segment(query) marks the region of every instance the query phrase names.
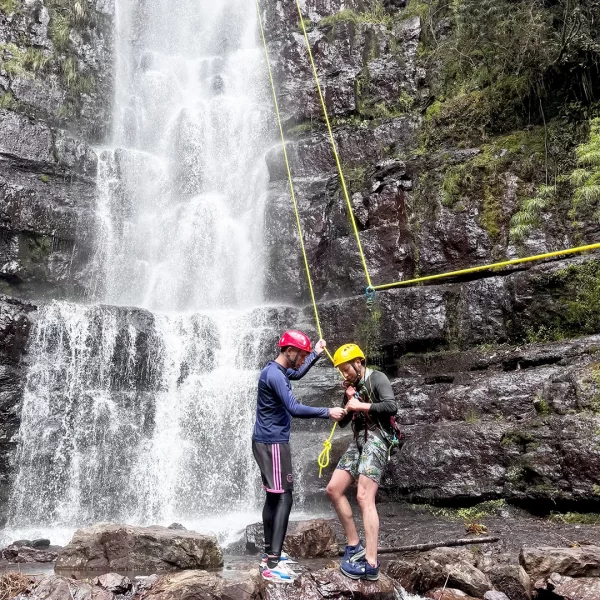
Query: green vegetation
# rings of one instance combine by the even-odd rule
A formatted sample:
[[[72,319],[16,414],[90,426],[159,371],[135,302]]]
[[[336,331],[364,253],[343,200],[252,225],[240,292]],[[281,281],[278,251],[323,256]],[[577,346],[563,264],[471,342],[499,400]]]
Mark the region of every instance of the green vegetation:
[[[9,92],[0,95],[0,109],[15,110],[17,103],[11,93]]]
[[[348,166],[344,165],[342,168],[347,189],[350,194],[353,194],[362,190],[365,186],[367,175],[367,167],[364,165]]]
[[[21,0],[0,0],[0,12],[9,15],[15,12],[20,8],[21,4]]]
[[[39,177],[40,180],[44,183],[48,183],[49,181],[49,176],[45,174],[41,174]]]
[[[600,260],[591,260],[585,263],[571,265],[550,275],[549,280],[542,284],[546,294],[554,295],[556,308],[549,313],[545,313],[539,316],[540,322],[531,326],[527,331],[527,342],[547,342],[587,335],[600,332]]]
[[[376,2],[371,10],[358,12],[351,9],[344,9],[330,16],[323,18],[319,23],[319,27],[326,27],[333,26],[339,23],[352,23],[356,25],[362,23],[382,24],[389,28],[393,25],[393,17],[386,10],[381,1]]]
[[[50,59],[39,49],[29,47],[22,49],[12,43],[0,43],[0,66],[10,75],[20,75],[32,77],[45,69]]]
[[[481,520],[487,517],[499,516],[506,505],[505,499],[497,499],[483,502],[471,507],[459,508],[445,508],[428,505],[416,505],[415,508],[423,508],[435,516],[446,518],[453,520],[461,520],[467,523],[473,523]]]
[[[591,215],[594,221],[600,222],[600,117],[590,121],[590,132],[589,141],[577,147],[576,152],[578,168],[573,171],[570,177],[574,190],[572,210],[574,215]]]
[[[570,512],[564,513],[552,512],[549,517],[549,521],[560,523],[575,524],[596,525],[600,525],[600,514],[592,513],[586,513]]]
[[[298,28],[302,31],[304,25],[304,29],[308,30],[312,26],[312,22],[309,18],[305,18],[298,22]]]
[[[365,311],[364,318],[357,324],[355,338],[359,345],[363,350],[368,361],[376,365],[378,364],[381,353],[381,329],[382,325],[381,321],[382,313],[379,307],[375,304],[370,310]]]

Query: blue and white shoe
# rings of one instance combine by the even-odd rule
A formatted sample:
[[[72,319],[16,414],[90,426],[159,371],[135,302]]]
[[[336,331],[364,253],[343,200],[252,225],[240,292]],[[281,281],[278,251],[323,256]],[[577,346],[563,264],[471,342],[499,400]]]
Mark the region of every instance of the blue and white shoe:
[[[345,549],[343,557],[341,558],[341,562],[349,561],[354,562],[363,558],[366,554],[366,550],[363,545],[361,541],[359,540],[358,544],[353,546],[347,545]]]
[[[376,567],[371,566],[365,559],[354,561],[341,562],[340,569],[343,574],[352,579],[358,580],[359,579],[371,581],[375,581],[379,579],[380,573],[380,562],[377,563]]]
[[[259,569],[264,580],[276,583],[293,583],[298,576],[298,574],[294,572],[286,562],[280,561],[275,568],[269,569],[268,567]]]
[[[295,564],[299,562],[292,558],[286,553],[283,551],[280,557],[280,562],[282,562],[290,565]],[[266,553],[262,553],[260,560],[260,567],[266,567],[267,565],[268,556]]]

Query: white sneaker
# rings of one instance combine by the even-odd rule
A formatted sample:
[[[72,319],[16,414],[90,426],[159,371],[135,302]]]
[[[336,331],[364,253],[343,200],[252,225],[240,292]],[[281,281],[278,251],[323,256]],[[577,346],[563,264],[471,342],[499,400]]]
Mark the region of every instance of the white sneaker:
[[[262,579],[276,583],[292,583],[298,576],[285,561],[280,561],[275,568],[271,569],[267,567],[261,570]]]
[[[286,553],[283,551],[280,557],[280,561],[290,565],[293,564],[298,564],[298,561],[292,558]],[[268,558],[268,556],[266,553],[262,553],[260,560],[260,567],[266,567]]]

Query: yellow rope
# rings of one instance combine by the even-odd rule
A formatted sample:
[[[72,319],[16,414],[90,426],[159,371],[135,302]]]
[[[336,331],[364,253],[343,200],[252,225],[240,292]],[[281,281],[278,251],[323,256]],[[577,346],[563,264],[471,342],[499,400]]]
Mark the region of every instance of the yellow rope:
[[[332,131],[324,98],[322,92],[307,33],[304,22],[304,18],[301,11],[299,0],[295,0],[299,16],[300,23],[304,36],[306,46],[313,73],[318,93],[329,135],[333,152],[350,218],[356,239],[368,287],[372,287],[371,280],[361,243],[352,205],[349,196],[335,140]]]
[[[303,240],[303,234],[296,200],[294,187],[287,153],[285,139],[272,72],[268,52],[267,44],[264,32],[260,10],[259,0],[256,0],[256,7],[267,67],[278,124],[290,190],[304,263],[319,338],[323,338],[318,311],[311,279],[308,261]],[[321,477],[322,470],[328,466],[330,459],[331,441],[338,423],[334,423],[328,438],[323,444],[324,448],[318,458],[319,469],[319,477]],[[325,349],[326,354],[333,364],[333,358],[329,351]]]
[[[311,300],[312,301],[317,331],[320,339],[323,338],[321,326],[317,307],[304,243],[302,230],[293,183],[289,162],[279,107],[271,68],[266,39],[263,27],[262,18],[260,11],[259,0],[256,0],[256,6],[261,35],[263,43],[267,67],[272,93],[279,130],[290,190],[296,221],[299,238]],[[329,351],[324,349],[331,360],[332,358]]]
[[[425,276],[409,280],[399,281],[381,285],[373,286],[372,289],[377,290],[383,290],[395,287],[414,284],[422,282],[435,280],[493,269],[534,261],[565,255],[593,250],[600,249],[600,243],[596,243],[542,254],[499,262],[440,274]]]
[[[323,477],[322,476],[322,471],[329,466],[330,458],[330,453],[332,445],[331,441],[335,431],[338,422],[334,422],[331,432],[328,438],[323,442],[324,450],[320,453],[317,461],[319,466],[319,478]]]

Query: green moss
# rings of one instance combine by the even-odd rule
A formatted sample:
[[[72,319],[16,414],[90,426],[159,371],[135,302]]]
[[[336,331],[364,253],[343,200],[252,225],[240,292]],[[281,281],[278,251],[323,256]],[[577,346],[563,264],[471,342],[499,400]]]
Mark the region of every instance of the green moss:
[[[306,121],[296,125],[287,130],[288,135],[297,135],[311,131],[315,128],[315,122],[311,121]]]
[[[9,15],[14,13],[18,11],[21,7],[21,0],[0,0],[0,12]]]
[[[40,180],[44,183],[48,183],[49,181],[49,176],[44,174],[41,174],[39,177]]]
[[[559,523],[593,525],[600,525],[600,514],[592,513],[587,513],[569,512],[565,513],[551,512],[549,519],[550,521]]]
[[[366,310],[362,319],[357,325],[355,329],[355,335],[354,337],[359,345],[364,351],[368,361],[377,365],[381,352],[381,341],[382,313],[380,308],[375,304],[370,310]]]
[[[427,511],[435,516],[446,518],[452,520],[461,520],[467,522],[475,522],[487,517],[500,515],[502,510],[506,507],[506,501],[503,499],[491,500],[480,503],[471,507],[455,508],[437,507],[425,504],[415,506],[415,508]]]
[[[470,424],[474,424],[480,421],[480,417],[478,413],[473,409],[469,409],[469,410],[466,414],[464,419],[466,423]]]
[[[51,236],[40,235],[42,236],[28,237],[27,241],[28,259],[35,263],[44,262],[52,251],[52,240]]]
[[[343,166],[344,179],[348,190],[351,194],[362,190],[365,185],[367,174],[367,168],[363,165],[358,165],[354,166]]]
[[[304,27],[304,29],[309,30],[310,29],[312,25],[312,21],[311,20],[307,18],[303,18],[302,21],[298,21],[298,28],[302,31]]]
[[[13,97],[11,91],[0,95],[0,109],[15,110],[17,107],[17,103]]]

